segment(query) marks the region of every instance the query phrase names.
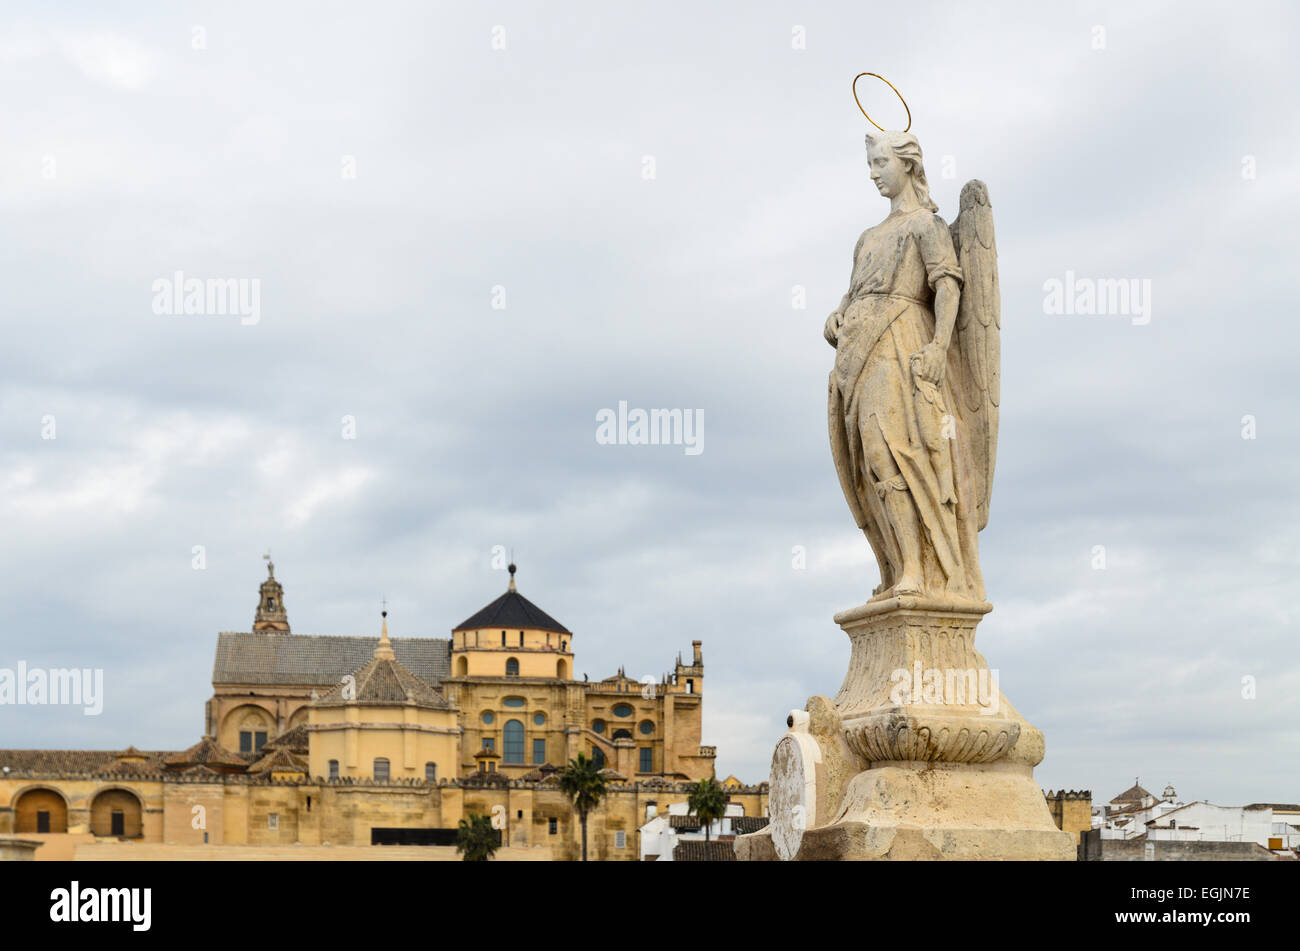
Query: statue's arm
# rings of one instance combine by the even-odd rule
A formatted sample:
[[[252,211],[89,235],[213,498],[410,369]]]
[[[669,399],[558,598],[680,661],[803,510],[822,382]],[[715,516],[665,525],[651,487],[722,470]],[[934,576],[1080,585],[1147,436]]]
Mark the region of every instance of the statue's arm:
[[[945,351],[950,344],[958,310],[960,295],[960,287],[956,279],[950,276],[943,276],[935,285],[935,311],[936,325],[934,343]]]
[[[836,309],[829,316],[824,327],[824,337],[833,348],[838,346],[838,333],[844,319],[844,312],[851,301],[853,273],[856,269],[856,261],[867,232],[864,232],[855,245],[851,268],[849,289],[845,293]]]

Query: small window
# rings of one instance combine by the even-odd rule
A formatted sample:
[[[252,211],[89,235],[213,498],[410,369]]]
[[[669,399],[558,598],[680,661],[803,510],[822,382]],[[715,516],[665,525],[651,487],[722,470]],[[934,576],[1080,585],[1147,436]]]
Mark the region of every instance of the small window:
[[[329,776],[328,778],[332,780],[337,780],[339,777],[339,761],[331,759],[328,764]]]
[[[110,835],[115,836],[125,836],[124,812],[119,810],[112,810],[110,818]]]
[[[312,802],[312,797],[307,795],[306,800],[306,810],[309,814],[311,812]]]
[[[50,811],[37,811],[37,834],[46,834],[50,832]]]
[[[632,716],[633,712],[633,708],[629,705],[625,704],[619,704],[614,706],[613,710],[613,714],[617,717],[623,718]]]
[[[437,768],[435,763],[430,762],[425,764],[425,778],[427,783],[433,783],[437,781]]]
[[[648,773],[653,772],[653,749],[650,747],[641,747],[639,753],[639,771],[643,773]]]
[[[606,724],[604,720],[600,719],[593,720],[592,727],[593,731],[599,734],[604,734],[606,729]]]
[[[544,764],[546,761],[546,743],[545,739],[539,738],[534,738],[532,746],[532,760],[533,764]]]
[[[591,758],[597,769],[603,768],[605,764],[605,757],[602,750],[598,747],[592,747],[592,756]]]
[[[520,708],[525,706],[525,702],[524,698],[518,697],[507,697],[502,702],[505,707],[512,708]]]
[[[239,751],[242,753],[249,753],[253,752],[253,735],[251,731],[241,731],[239,735]]]
[[[615,849],[626,849],[626,832],[623,830],[617,830],[615,833]]]
[[[521,630],[519,633],[519,646],[522,647],[524,646],[524,631]]]
[[[555,818],[548,818],[548,834],[553,835],[557,834],[558,828],[558,820]]]
[[[546,717],[545,713],[539,712],[534,714],[533,721],[536,726],[544,726],[546,722]]]
[[[263,731],[258,731],[254,733],[254,752],[260,752],[267,741],[267,733]]]
[[[502,630],[501,633],[501,645],[506,647],[506,631]]]
[[[482,747],[484,750],[495,751],[495,742],[494,737],[484,737],[482,741]]]
[[[268,609],[273,611],[275,608],[275,598],[268,598]]]
[[[278,814],[274,813],[270,813],[267,818],[268,823],[267,828],[270,830],[278,830]]]
[[[373,763],[373,778],[378,781],[388,781],[390,777],[390,761],[386,758],[376,758]]]
[[[482,722],[486,725],[492,725],[494,722],[494,714],[490,711],[486,711],[481,715]]]
[[[622,738],[632,739],[632,734],[630,730],[624,728],[615,730],[611,737],[616,740]]]
[[[649,720],[644,720],[640,723],[639,728],[640,732],[644,735],[649,735],[653,734],[655,730],[655,726],[653,722]]]
[[[687,694],[694,694],[694,679],[687,679]]]
[[[495,761],[490,761],[488,764],[488,772],[496,772],[496,765]]]
[[[515,658],[509,658],[506,663],[505,670],[506,676],[511,677],[515,677],[519,676],[519,661]]]

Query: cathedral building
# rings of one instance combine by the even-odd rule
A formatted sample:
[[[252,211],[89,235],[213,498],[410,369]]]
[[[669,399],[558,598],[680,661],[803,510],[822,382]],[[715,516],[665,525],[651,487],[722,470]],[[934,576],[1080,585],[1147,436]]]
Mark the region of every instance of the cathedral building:
[[[525,848],[546,847],[555,858],[573,858],[578,848],[576,819],[555,778],[556,771],[580,752],[603,764],[609,796],[588,822],[594,858],[636,859],[636,830],[656,812],[685,799],[689,782],[713,775],[714,747],[702,745],[703,644],[694,640],[689,664],[678,655],[672,673],[636,681],[620,671],[598,682],[575,678],[575,634],[517,591],[513,563],[507,591],[451,630],[451,637],[390,637],[385,610],[378,637],[293,634],[280,584],[269,561],[250,632],[219,633],[203,738],[184,752],[0,750],[0,833],[112,836],[153,842],[251,844],[450,844],[459,819],[470,813],[492,814],[503,824],[503,844]],[[767,789],[736,784],[727,791],[748,816],[764,815]]]

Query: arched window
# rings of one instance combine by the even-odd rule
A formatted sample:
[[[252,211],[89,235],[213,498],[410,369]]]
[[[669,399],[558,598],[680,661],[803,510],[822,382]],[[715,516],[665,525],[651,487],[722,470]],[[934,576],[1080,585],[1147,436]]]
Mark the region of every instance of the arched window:
[[[373,766],[373,778],[378,781],[388,781],[390,777],[390,763],[388,759],[380,757],[374,759]]]
[[[507,764],[524,764],[524,747],[525,729],[523,723],[518,720],[509,720],[504,724],[503,739],[503,762]]]
[[[430,762],[425,764],[425,778],[427,783],[435,783],[437,780],[437,768],[435,763]]]
[[[627,729],[616,729],[612,735],[612,738],[616,740],[622,738],[632,739],[632,735],[631,731]]]
[[[514,657],[507,659],[505,670],[506,676],[519,676],[519,661]]]

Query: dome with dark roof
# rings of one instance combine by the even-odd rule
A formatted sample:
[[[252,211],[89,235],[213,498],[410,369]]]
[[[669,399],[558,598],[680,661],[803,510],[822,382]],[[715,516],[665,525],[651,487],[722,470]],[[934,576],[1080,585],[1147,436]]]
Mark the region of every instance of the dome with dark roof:
[[[483,629],[531,629],[571,635],[569,630],[518,592],[515,587],[513,564],[512,563],[510,585],[507,592],[452,629],[453,632]]]

